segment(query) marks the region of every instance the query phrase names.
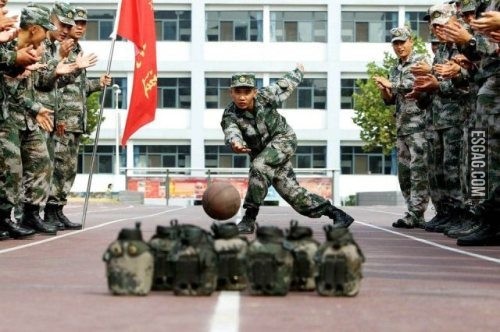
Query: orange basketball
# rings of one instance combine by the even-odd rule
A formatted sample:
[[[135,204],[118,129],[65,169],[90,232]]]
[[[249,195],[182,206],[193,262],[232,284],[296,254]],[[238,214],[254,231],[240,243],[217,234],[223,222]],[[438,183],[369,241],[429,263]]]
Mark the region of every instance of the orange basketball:
[[[203,195],[202,200],[202,204],[205,212],[212,218],[218,220],[224,220],[229,219],[237,213],[241,205],[240,195],[237,189],[231,184],[223,182],[214,182],[208,186]]]

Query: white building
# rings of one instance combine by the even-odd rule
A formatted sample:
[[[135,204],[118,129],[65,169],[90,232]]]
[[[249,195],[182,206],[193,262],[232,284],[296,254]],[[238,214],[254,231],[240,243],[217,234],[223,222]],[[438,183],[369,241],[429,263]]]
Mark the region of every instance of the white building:
[[[225,147],[219,123],[223,109],[229,100],[227,89],[231,74],[238,71],[255,72],[260,84],[265,85],[302,62],[306,70],[305,81],[281,110],[298,135],[299,143],[295,164],[296,168],[325,168],[335,170],[335,201],[360,191],[399,190],[396,177],[391,174],[391,158],[378,153],[362,152],[358,128],[352,121],[352,94],[357,78],[366,78],[366,64],[371,61],[381,61],[385,51],[391,52],[389,29],[409,22],[414,30],[427,39],[427,25],[422,18],[433,1],[387,0],[176,0],[154,0],[157,32],[158,74],[159,98],[155,121],[140,129],[129,141],[119,158],[121,167],[185,167],[199,169],[210,167],[247,167],[249,157],[233,154]],[[117,175],[116,159],[116,122],[119,113],[120,133],[124,125],[133,77],[133,43],[117,40],[110,72],[122,92],[116,109],[115,96],[109,88],[110,97],[105,106],[98,151],[98,163],[93,180],[92,191],[104,191],[111,182],[115,191],[125,189],[124,175]],[[100,63],[89,70],[88,76],[97,76],[106,71],[111,44],[110,39],[118,1],[89,1],[70,2],[88,8],[89,17],[87,35],[83,45],[84,50],[98,54]],[[74,192],[85,192],[92,147],[84,147],[82,151]],[[18,11],[29,2],[12,0],[7,4],[12,13]],[[50,7],[54,1],[36,1]]]

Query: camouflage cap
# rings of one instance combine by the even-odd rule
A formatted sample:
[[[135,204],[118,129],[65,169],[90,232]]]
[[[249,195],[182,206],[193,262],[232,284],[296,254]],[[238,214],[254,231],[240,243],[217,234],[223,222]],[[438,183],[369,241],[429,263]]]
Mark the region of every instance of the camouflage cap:
[[[395,42],[396,41],[405,41],[411,38],[411,32],[409,28],[407,27],[398,27],[390,30],[391,36],[392,36],[391,43]]]
[[[430,23],[434,25],[434,24],[445,25],[450,19],[451,18],[457,14],[457,12],[455,4],[440,4],[430,7],[429,11],[431,18],[431,19]]]
[[[460,3],[460,9],[462,13],[467,12],[475,11],[477,6],[477,4],[475,0],[461,0]]]
[[[237,73],[232,76],[231,81],[231,88],[238,87],[248,87],[255,88],[255,84],[256,80],[255,79],[255,75],[250,73]]]
[[[31,25],[37,25],[42,27],[50,31],[58,29],[50,22],[50,10],[46,7],[39,5],[34,5],[32,4],[22,9],[21,13],[20,22],[20,27],[23,27]]]
[[[88,20],[87,13],[87,9],[86,9],[82,7],[74,7],[75,13],[74,21],[86,21]]]
[[[56,15],[57,17],[62,23],[70,25],[75,25],[74,19],[75,15],[75,13],[74,9],[70,4],[61,2],[55,2],[55,3],[52,9],[52,15]]]

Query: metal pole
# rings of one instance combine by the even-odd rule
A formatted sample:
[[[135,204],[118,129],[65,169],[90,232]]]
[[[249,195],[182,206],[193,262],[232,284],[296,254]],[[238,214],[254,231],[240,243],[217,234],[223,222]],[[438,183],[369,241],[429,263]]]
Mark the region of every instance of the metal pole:
[[[120,155],[119,150],[120,144],[120,122],[119,105],[118,100],[121,93],[121,89],[120,88],[117,84],[113,84],[112,89],[114,91],[115,95],[115,118],[116,122],[115,135],[115,170],[115,177],[119,176],[120,172]]]
[[[89,174],[85,196],[82,218],[82,229],[85,229],[85,224],[89,198],[91,186],[95,163],[100,132],[101,123],[102,119],[107,86],[105,84],[102,91],[100,106],[100,110],[98,119],[93,149]],[[107,64],[106,75],[109,75],[111,66],[116,38],[115,36],[112,40],[110,51]]]

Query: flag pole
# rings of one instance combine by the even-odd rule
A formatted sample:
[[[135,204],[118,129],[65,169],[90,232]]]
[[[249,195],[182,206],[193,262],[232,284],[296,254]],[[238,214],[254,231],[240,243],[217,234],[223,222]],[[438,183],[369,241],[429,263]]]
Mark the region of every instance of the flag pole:
[[[85,225],[86,217],[87,212],[91,186],[94,170],[98,144],[100,133],[101,123],[103,115],[105,97],[106,95],[107,86],[104,85],[100,102],[100,108],[94,142],[89,173],[85,195],[85,199],[83,209],[82,219],[81,223],[82,225],[82,229],[85,229]],[[111,44],[106,71],[106,75],[110,74],[111,65],[113,56],[116,39],[116,35],[114,35]]]

